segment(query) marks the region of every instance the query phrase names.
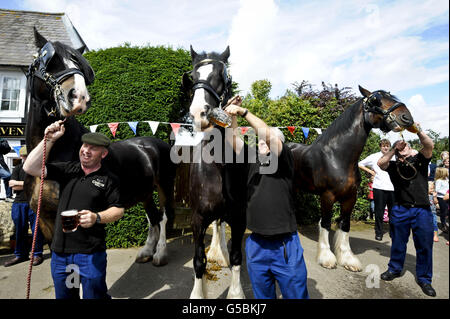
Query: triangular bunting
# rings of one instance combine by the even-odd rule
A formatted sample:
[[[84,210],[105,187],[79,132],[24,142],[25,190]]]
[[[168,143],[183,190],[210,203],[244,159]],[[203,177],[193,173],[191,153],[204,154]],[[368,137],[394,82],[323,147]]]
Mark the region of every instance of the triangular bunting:
[[[245,135],[249,129],[249,127],[240,127],[240,131],[242,135]]]
[[[159,126],[159,122],[153,121],[147,121],[147,122],[149,125],[152,131],[153,135],[155,135],[158,127]]]
[[[296,128],[295,126],[289,126],[287,127],[291,134],[294,135],[294,132]]]
[[[170,123],[170,124],[175,135],[177,135],[178,131],[180,127],[180,124],[178,123]]]
[[[114,138],[116,134],[116,132],[118,128],[119,123],[117,122],[115,123],[108,123],[108,125],[113,136]]]
[[[19,152],[22,146],[20,145],[18,146],[13,146],[14,151],[18,154],[16,155],[20,157],[20,153]]]
[[[90,127],[90,131],[93,133],[96,132],[98,125],[91,125]]]
[[[306,139],[307,139],[309,132],[309,128],[303,127],[302,126],[302,130],[304,134],[305,138]]]
[[[320,136],[322,133],[322,129],[320,128],[314,128],[314,129]]]
[[[139,122],[128,122],[128,124],[136,136],[136,131],[138,123]]]

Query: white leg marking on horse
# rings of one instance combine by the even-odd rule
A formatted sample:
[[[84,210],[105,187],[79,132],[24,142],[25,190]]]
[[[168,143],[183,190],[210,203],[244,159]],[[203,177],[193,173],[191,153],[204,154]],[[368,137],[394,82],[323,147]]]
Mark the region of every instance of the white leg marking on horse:
[[[156,251],[153,257],[153,259],[152,263],[157,266],[161,266],[167,264],[168,254],[167,250],[166,235],[166,231],[167,217],[164,211],[163,216],[163,217],[160,223],[160,233],[156,247]]]
[[[213,230],[213,234],[211,244],[209,250],[207,254],[207,260],[211,262],[215,262],[223,267],[229,267],[230,263],[229,259],[229,255],[226,243],[226,236],[225,232],[226,226],[225,222],[222,222],[220,226],[220,234],[219,231],[219,226],[217,221],[213,221],[212,226]]]
[[[357,271],[362,271],[362,265],[358,258],[354,255],[351,249],[349,242],[349,232],[345,232],[338,228],[335,235],[334,250],[336,254],[337,260],[339,265],[343,266],[345,269],[356,272]]]
[[[135,262],[139,263],[143,263],[147,262],[151,260],[155,252],[156,247],[159,236],[159,232],[158,227],[153,227],[150,222],[148,216],[146,216],[148,221],[149,227],[148,236],[145,245],[140,249],[136,258]]]
[[[239,265],[234,265],[236,266],[232,266],[231,273],[232,277],[231,278],[231,282],[227,296],[227,299],[245,299],[245,294],[244,294],[240,279],[240,272],[241,266]]]
[[[336,267],[336,258],[335,256],[330,249],[329,238],[329,233],[326,229],[321,227],[319,223],[319,235],[317,255],[317,261],[322,267],[330,269]]]
[[[190,296],[190,299],[205,299],[206,293],[206,280],[204,277],[206,276],[204,276],[201,278],[194,277],[194,286]],[[194,275],[195,277],[195,272]]]

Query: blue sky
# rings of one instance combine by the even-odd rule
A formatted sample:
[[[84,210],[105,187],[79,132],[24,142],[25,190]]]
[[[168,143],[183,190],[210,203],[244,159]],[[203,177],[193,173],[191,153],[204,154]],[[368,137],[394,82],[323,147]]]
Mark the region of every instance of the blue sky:
[[[223,51],[228,44],[231,50],[230,63],[230,73],[239,84],[243,95],[249,92],[250,86],[255,80],[266,79],[272,83],[271,97],[281,96],[296,82],[307,80],[318,88],[322,82],[353,88],[356,94],[358,84],[370,90],[384,89],[398,96],[410,109],[416,120],[426,129],[432,129],[444,136],[449,136],[449,5],[447,1],[437,0],[359,1],[353,0],[334,1],[252,0],[207,1],[203,0],[172,0],[168,1],[146,0],[121,1],[117,0],[21,0],[6,1],[0,0],[0,8],[52,12],[65,12],[77,29],[90,49],[113,47],[128,42],[134,45],[167,45],[189,49],[190,44],[198,51]]]

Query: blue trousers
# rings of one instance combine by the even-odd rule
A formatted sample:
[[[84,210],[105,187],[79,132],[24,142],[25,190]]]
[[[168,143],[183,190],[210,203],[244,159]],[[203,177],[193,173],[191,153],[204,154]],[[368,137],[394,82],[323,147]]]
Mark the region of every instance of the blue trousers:
[[[52,252],[51,265],[51,272],[54,283],[56,299],[80,299],[79,285],[81,283],[83,290],[83,299],[108,299],[112,298],[107,293],[106,276],[107,256],[105,251],[101,251],[90,254],[69,254]]]
[[[293,232],[282,239],[273,240],[269,240],[255,234],[251,234],[247,239],[245,248],[247,261],[247,267],[255,298],[262,299],[276,299],[276,290],[275,281],[277,281],[284,299],[309,299],[307,288],[307,272],[305,263],[303,257],[303,250],[297,232]]]
[[[28,228],[30,224],[33,235],[34,235],[35,224],[36,220],[36,214],[33,212],[28,203],[24,202],[25,203],[13,203],[11,210],[11,216],[13,221],[15,225],[16,244],[14,253],[16,257],[23,258],[28,258],[29,249],[27,241]],[[42,256],[43,250],[43,236],[39,228],[36,237],[34,256]]]
[[[9,186],[9,182],[11,175],[11,173],[7,170],[1,166],[0,167],[0,178],[4,180],[3,181],[5,186],[6,197],[9,198],[13,197],[12,196],[12,190]]]
[[[408,208],[401,206],[394,206],[391,213],[390,220],[390,230],[392,243],[390,260],[388,266],[389,271],[396,274],[400,273],[403,269],[406,254],[407,244],[411,229],[413,234],[413,239],[416,251],[416,273],[417,281],[431,284],[432,280],[432,273],[433,231],[433,218],[431,209],[417,208]]]

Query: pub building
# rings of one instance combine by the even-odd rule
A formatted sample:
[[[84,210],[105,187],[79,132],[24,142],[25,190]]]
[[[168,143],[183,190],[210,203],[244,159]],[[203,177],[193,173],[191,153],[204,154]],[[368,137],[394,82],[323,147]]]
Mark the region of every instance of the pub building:
[[[21,161],[17,151],[25,144],[25,129],[28,110],[26,91],[26,73],[38,50],[34,41],[34,27],[47,39],[53,41],[59,41],[75,48],[80,48],[85,44],[67,15],[63,13],[49,13],[0,9],[0,138],[6,139],[11,147],[11,152],[3,156],[10,171]],[[5,190],[3,181],[0,181],[0,199],[5,199]]]

